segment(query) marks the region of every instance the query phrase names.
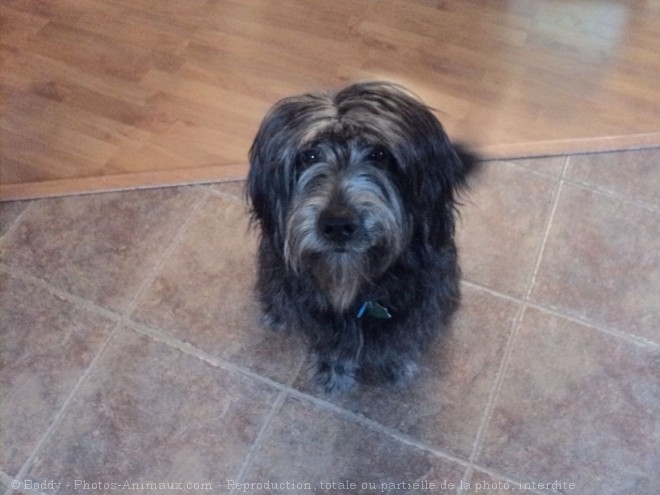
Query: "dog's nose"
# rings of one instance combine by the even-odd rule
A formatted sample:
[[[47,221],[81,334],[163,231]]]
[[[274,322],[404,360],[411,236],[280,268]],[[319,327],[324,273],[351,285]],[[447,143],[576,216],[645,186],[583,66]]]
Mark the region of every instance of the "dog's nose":
[[[318,222],[318,228],[321,234],[328,240],[338,243],[343,243],[348,241],[355,236],[359,228],[359,220],[355,215],[349,212],[333,212],[327,210],[321,213]]]

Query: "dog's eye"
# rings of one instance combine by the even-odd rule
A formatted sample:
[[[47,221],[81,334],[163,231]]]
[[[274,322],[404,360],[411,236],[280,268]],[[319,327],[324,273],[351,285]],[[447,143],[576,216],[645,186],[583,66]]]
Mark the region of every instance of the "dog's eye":
[[[390,155],[387,149],[379,146],[375,148],[367,155],[367,160],[375,162],[385,162],[390,159]]]
[[[322,152],[317,149],[308,149],[301,152],[299,157],[302,164],[305,165],[311,165],[320,162],[323,158]]]

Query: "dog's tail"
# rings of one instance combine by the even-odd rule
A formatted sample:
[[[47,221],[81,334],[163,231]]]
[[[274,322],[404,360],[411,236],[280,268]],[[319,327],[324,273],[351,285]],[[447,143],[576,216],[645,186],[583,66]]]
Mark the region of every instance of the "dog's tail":
[[[462,143],[454,144],[454,149],[463,166],[463,177],[465,181],[471,176],[477,174],[482,167],[483,159],[468,146]],[[463,186],[468,186],[467,181]]]

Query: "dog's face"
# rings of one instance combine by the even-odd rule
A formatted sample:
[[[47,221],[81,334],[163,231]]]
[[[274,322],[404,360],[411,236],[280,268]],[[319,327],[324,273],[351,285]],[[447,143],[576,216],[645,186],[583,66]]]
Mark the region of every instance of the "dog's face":
[[[426,249],[439,246],[453,235],[454,189],[463,183],[466,171],[438,121],[424,105],[397,86],[384,83],[363,83],[350,86],[334,94],[306,95],[284,99],[275,105],[263,121],[250,152],[251,167],[248,178],[247,189],[254,217],[262,231],[293,272],[312,274],[335,310],[343,312],[353,305],[360,290],[372,284],[409,249]]]

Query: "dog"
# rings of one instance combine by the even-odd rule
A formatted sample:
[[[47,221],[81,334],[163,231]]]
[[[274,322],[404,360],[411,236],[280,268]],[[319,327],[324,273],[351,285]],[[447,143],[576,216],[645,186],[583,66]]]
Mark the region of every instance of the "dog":
[[[436,116],[416,97],[401,86],[384,82],[361,82],[333,92],[287,97],[274,105],[263,120],[249,152],[250,167],[245,187],[253,224],[260,230],[256,292],[266,324],[274,328],[294,328],[308,336],[316,358],[316,383],[326,392],[345,391],[360,383],[407,383],[418,372],[418,358],[448,324],[460,301],[460,273],[454,237],[458,193],[478,163],[473,154],[451,143]]]

